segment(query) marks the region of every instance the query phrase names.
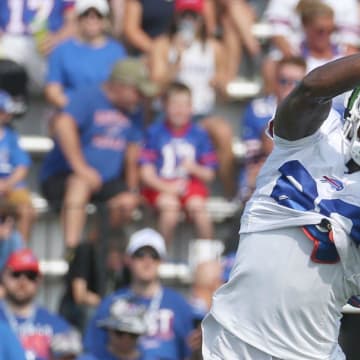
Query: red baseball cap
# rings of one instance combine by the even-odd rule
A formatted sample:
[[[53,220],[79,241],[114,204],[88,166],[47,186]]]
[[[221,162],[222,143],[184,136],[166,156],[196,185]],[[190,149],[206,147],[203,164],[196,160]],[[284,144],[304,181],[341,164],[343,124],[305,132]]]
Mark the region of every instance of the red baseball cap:
[[[202,13],[203,11],[204,4],[203,0],[175,0],[175,10],[176,12],[180,12],[188,10],[193,11],[197,13]]]
[[[27,249],[23,249],[13,252],[8,258],[5,267],[11,270],[12,271],[33,271],[39,273],[40,271],[39,262],[35,255],[34,254],[30,249],[26,248]]]

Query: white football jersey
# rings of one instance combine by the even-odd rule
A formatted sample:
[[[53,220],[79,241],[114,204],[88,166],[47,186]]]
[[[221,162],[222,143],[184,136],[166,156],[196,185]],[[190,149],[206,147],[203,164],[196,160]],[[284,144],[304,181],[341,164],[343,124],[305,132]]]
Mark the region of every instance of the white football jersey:
[[[347,173],[346,163],[348,159],[346,155],[347,151],[342,135],[342,125],[338,113],[332,111],[320,130],[311,136],[295,141],[288,141],[274,136],[275,148],[268,158],[258,176],[256,190],[252,197],[246,206],[241,221],[240,233],[253,232],[299,225],[318,224],[324,217],[336,223],[352,237],[356,243],[360,243],[360,193],[359,189],[360,177],[360,172]]]
[[[342,138],[342,124],[337,113],[332,112],[319,131],[308,137],[295,141],[289,141],[276,137],[274,150],[264,165],[257,179],[257,189],[245,208],[241,223],[239,247],[229,281],[219,288],[214,295],[211,313],[218,323],[231,334],[230,340],[235,344],[238,339],[272,356],[289,360],[337,360],[346,358],[337,344],[342,308],[350,297],[360,293],[360,247],[355,245],[360,242],[360,171],[348,175],[346,165],[348,159]],[[332,223],[335,245],[341,260],[333,264],[321,264],[313,262],[310,257],[315,245],[305,235],[300,226],[320,223],[324,217]]]

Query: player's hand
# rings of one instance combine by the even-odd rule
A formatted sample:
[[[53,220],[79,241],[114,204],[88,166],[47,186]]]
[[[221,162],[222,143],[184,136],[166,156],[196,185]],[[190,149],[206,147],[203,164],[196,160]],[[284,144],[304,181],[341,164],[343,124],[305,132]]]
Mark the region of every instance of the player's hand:
[[[97,171],[97,170],[89,166],[83,166],[75,171],[75,174],[82,178],[90,187],[92,191],[97,191],[95,190],[101,189],[100,188],[102,184],[102,180],[100,175]]]

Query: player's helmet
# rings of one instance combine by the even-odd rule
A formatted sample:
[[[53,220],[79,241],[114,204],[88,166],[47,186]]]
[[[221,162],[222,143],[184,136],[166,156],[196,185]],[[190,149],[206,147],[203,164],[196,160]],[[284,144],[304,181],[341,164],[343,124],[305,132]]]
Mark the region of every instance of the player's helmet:
[[[360,122],[360,87],[356,87],[352,92],[348,98],[344,115],[345,122],[343,128],[343,133],[345,141],[348,143],[351,157],[356,164],[360,166],[360,138],[359,134]]]

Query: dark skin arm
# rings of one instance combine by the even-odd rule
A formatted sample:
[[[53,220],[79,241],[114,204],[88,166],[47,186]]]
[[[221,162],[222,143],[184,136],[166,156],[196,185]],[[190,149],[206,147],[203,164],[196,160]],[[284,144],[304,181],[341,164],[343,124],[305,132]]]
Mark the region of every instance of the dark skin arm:
[[[315,133],[320,127],[327,117],[331,108],[331,99],[336,96],[342,93],[352,89],[360,84],[360,54],[348,56],[326,64],[310,72],[302,81],[279,106],[275,115],[274,122],[274,131],[277,136],[289,140],[297,140]]]

